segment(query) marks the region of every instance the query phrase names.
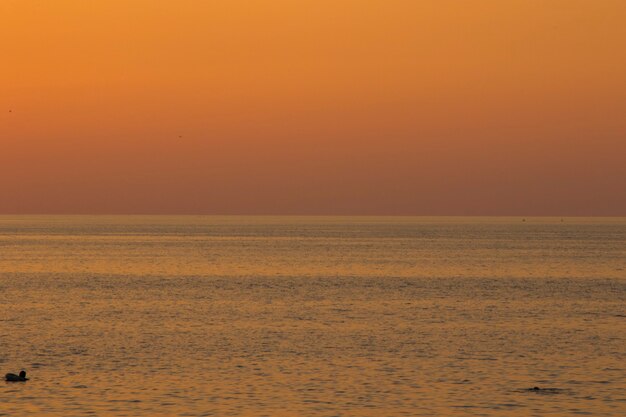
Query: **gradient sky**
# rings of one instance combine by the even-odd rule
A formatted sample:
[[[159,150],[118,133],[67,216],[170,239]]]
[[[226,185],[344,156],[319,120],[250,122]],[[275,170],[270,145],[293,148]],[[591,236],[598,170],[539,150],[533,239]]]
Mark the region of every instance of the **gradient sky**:
[[[0,0],[0,213],[168,213],[261,214],[568,215],[626,215],[626,0],[210,0]]]

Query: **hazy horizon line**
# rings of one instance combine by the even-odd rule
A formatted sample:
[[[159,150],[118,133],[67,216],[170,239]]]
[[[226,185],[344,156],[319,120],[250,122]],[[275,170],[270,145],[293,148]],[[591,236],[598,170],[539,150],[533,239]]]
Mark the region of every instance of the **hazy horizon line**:
[[[622,218],[626,218],[626,214],[565,214],[561,215],[557,214],[409,214],[387,213],[378,213],[374,214],[362,213],[351,214],[341,213],[334,214],[330,213],[212,213],[200,212],[196,213],[182,212],[169,212],[165,213],[143,212],[100,212],[96,213],[92,212],[29,212],[25,213],[9,212],[0,212],[0,216],[204,216],[208,217],[212,216],[227,217],[455,217],[459,218],[466,217],[489,217],[512,218]]]

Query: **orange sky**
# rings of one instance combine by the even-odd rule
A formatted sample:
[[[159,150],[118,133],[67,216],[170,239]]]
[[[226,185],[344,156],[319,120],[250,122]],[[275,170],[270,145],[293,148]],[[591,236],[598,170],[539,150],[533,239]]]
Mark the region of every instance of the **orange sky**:
[[[0,213],[418,214],[501,215],[626,215],[626,1],[620,0],[247,0],[0,0]]]

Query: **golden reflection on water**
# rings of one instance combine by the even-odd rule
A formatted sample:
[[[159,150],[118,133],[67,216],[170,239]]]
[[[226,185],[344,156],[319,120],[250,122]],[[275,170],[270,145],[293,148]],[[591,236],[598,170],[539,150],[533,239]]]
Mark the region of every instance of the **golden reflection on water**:
[[[0,384],[0,414],[55,415],[307,415],[317,416],[444,415],[623,415],[625,407],[626,302],[626,222],[622,219],[551,219],[371,218],[111,217],[3,217],[0,225],[0,372],[15,372],[24,367],[32,379],[24,384]],[[534,392],[526,390],[536,385],[559,390]]]

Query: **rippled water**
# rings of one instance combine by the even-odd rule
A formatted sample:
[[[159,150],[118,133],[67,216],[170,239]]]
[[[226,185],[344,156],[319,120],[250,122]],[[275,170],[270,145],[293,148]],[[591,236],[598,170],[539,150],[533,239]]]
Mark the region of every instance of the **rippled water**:
[[[31,380],[25,383],[0,383],[0,415],[111,416],[173,415],[320,416],[483,415],[490,416],[570,415],[619,416],[626,415],[626,219],[608,219],[430,218],[162,217],[34,217],[0,216],[0,374],[26,369]]]

